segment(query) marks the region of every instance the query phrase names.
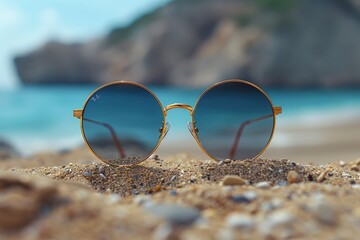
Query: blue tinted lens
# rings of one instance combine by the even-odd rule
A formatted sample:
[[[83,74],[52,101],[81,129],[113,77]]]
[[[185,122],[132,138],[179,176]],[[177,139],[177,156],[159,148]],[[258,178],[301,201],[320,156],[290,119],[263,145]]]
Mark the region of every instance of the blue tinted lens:
[[[198,102],[195,108],[194,115],[195,126],[198,130],[197,136],[203,148],[214,158],[219,160],[230,159],[244,159],[253,158],[260,154],[266,147],[271,139],[274,126],[274,117],[272,105],[266,96],[258,89],[254,86],[240,81],[234,82],[226,82],[212,88],[205,93]]]
[[[131,164],[144,160],[151,154],[158,144],[163,124],[164,119],[162,107],[156,98],[150,92],[139,86],[126,83],[119,83],[104,87],[95,92],[89,99],[84,108],[82,122],[84,135],[89,146],[99,158],[110,163],[122,165]]]

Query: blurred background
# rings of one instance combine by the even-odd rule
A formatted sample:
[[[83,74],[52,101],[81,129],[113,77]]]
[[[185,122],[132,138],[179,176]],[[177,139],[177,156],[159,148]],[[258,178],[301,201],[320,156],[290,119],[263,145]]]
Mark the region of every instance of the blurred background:
[[[70,0],[40,1],[0,0],[0,149],[4,158],[9,155],[28,156],[38,152],[61,151],[84,146],[78,120],[72,117],[72,109],[81,109],[86,98],[99,85],[116,80],[129,80],[145,84],[158,95],[164,106],[179,101],[193,106],[204,89],[217,81],[232,78],[245,79],[261,86],[269,95],[275,106],[283,106],[283,114],[278,116],[277,129],[272,143],[263,156],[269,158],[286,158],[296,161],[316,163],[358,159],[360,155],[360,0],[153,0],[92,2],[81,0],[75,2]],[[184,152],[204,157],[186,127],[187,122],[191,120],[187,111],[176,110],[169,112],[168,120],[172,127],[159,150],[160,155]]]

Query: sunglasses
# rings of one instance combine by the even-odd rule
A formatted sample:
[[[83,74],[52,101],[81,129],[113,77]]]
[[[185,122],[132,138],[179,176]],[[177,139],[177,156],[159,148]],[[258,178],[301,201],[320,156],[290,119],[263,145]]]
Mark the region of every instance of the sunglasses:
[[[87,99],[82,110],[73,110],[73,116],[81,120],[80,125],[84,141],[92,153],[99,159],[108,164],[119,166],[132,165],[142,162],[151,156],[158,147],[170,128],[170,124],[166,122],[166,115],[169,110],[180,108],[188,110],[193,120],[188,123],[188,129],[202,150],[211,158],[218,161],[222,161],[226,159],[236,160],[245,159],[254,159],[260,156],[270,144],[274,133],[276,122],[276,115],[282,113],[282,107],[274,107],[270,99],[262,89],[252,83],[241,80],[226,80],[215,84],[206,89],[199,97],[194,108],[186,104],[176,103],[163,107],[157,96],[146,87],[138,83],[122,81],[106,84],[96,89]]]

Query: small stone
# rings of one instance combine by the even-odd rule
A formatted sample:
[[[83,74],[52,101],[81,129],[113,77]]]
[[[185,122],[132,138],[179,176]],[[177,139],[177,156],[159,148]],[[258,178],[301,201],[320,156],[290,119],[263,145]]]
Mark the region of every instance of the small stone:
[[[224,165],[224,162],[222,161],[218,161],[217,165],[220,166]]]
[[[243,195],[234,195],[236,196],[232,196],[231,199],[236,203],[250,203],[252,200]]]
[[[84,171],[86,172],[83,172],[83,176],[86,177],[91,177],[92,176],[92,172],[88,171]]]
[[[287,178],[288,183],[292,184],[293,183],[299,183],[303,181],[302,177],[295,171],[289,171]]]
[[[360,171],[359,167],[356,165],[352,165],[350,169],[350,170],[358,172]]]
[[[265,233],[269,233],[270,232],[275,228],[279,226],[287,226],[295,221],[295,217],[291,212],[284,210],[278,210],[270,215],[269,218],[264,221],[262,225],[261,223],[261,231]]]
[[[99,174],[105,174],[105,167],[104,166],[100,166],[98,169]]]
[[[343,161],[339,161],[339,165],[342,167],[343,167],[347,164]]]
[[[330,206],[329,204],[322,202],[324,201],[319,201],[314,204],[310,206],[310,212],[319,220],[323,223],[327,224],[328,225],[335,225],[337,222],[337,216],[335,211],[334,210],[334,206]]]
[[[198,219],[199,219],[201,215],[199,211],[195,208],[182,206],[173,204],[154,204],[152,205],[144,207],[147,211],[157,216],[166,220],[170,223],[176,225],[189,225],[193,223]]]
[[[135,197],[134,200],[135,204],[140,205],[146,205],[146,204],[150,205],[151,203],[151,197],[148,195],[139,195]]]
[[[197,179],[196,176],[191,176],[190,179],[191,184],[192,183],[196,182]]]
[[[342,172],[342,177],[350,178],[352,176],[348,173],[344,172],[343,174]]]
[[[215,169],[215,167],[208,167],[207,170],[212,171],[216,170]]]
[[[170,189],[169,194],[173,196],[177,196],[177,194],[176,190],[171,190]]]
[[[272,199],[271,201],[265,202],[262,203],[261,208],[264,212],[269,212],[278,208],[281,207],[282,203],[282,201],[283,200],[275,198],[277,199]]]
[[[257,197],[257,193],[254,191],[247,191],[242,194],[242,195],[250,201],[252,201],[256,199]]]
[[[173,182],[176,178],[176,176],[174,175],[170,178],[170,182]]]
[[[228,226],[233,228],[252,229],[255,225],[253,220],[250,216],[243,214],[232,214],[227,217],[226,222]]]
[[[242,185],[246,185],[248,183],[245,180],[237,176],[233,176],[227,175],[229,176],[225,176],[222,181],[222,185],[227,186],[233,186],[238,185],[238,186]]]
[[[230,159],[225,159],[223,162],[226,164],[229,164],[233,161]]]
[[[280,180],[276,182],[276,185],[281,187],[286,186],[287,186],[288,182],[286,181]]]
[[[161,189],[161,185],[156,185],[155,189],[154,190],[155,193],[159,192]]]
[[[99,175],[102,179],[106,180],[108,178],[102,173],[99,174]]]
[[[327,171],[324,171],[318,176],[317,181],[319,183],[320,183],[324,181],[327,173]]]
[[[112,204],[116,204],[120,201],[121,197],[117,194],[110,194],[108,198],[107,199],[107,204],[111,205]]]
[[[261,206],[261,209],[265,212],[269,212],[274,209],[274,206],[269,202],[263,202]]]
[[[262,182],[259,182],[255,184],[255,187],[263,189],[269,189],[271,187],[271,183],[266,181]]]

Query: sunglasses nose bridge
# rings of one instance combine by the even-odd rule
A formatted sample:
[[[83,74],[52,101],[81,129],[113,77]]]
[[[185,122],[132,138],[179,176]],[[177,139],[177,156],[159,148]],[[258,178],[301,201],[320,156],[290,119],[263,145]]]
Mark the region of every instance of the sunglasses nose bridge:
[[[175,104],[171,104],[165,107],[165,112],[166,114],[168,110],[169,112],[169,110],[179,108],[188,110],[190,113],[191,116],[193,113],[193,108],[189,105],[181,103],[173,103]]]

